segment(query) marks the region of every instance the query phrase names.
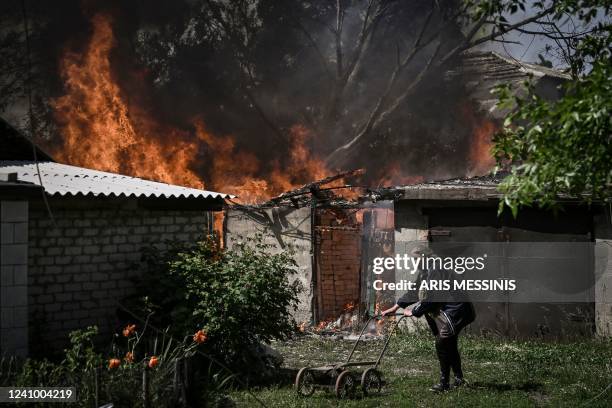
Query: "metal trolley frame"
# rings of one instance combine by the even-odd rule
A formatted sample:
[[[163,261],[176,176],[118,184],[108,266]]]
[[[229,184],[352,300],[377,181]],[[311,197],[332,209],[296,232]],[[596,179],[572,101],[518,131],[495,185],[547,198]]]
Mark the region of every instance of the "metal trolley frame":
[[[381,372],[377,369],[388,347],[390,339],[402,320],[407,317],[403,314],[395,314],[389,316],[398,317],[387,336],[382,349],[377,359],[369,361],[351,361],[354,354],[365,332],[372,320],[384,319],[381,315],[376,315],[369,318],[360,333],[346,361],[315,367],[303,367],[298,372],[294,384],[296,392],[303,397],[312,395],[316,389],[322,389],[333,390],[338,399],[350,398],[354,396],[357,388],[357,378],[360,378],[360,386],[364,395],[374,395],[380,393],[384,384]]]

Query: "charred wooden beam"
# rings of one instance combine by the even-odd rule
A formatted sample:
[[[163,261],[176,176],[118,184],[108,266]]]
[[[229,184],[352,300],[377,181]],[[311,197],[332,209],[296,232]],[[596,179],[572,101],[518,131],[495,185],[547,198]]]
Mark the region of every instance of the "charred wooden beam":
[[[297,189],[291,191],[285,192],[280,195],[269,200],[269,202],[276,202],[306,194],[311,194],[315,195],[322,191],[344,188],[351,188],[351,185],[347,185],[322,189],[321,187],[335,181],[350,177],[356,177],[365,174],[365,169],[354,169],[356,170],[345,171],[307,184]]]

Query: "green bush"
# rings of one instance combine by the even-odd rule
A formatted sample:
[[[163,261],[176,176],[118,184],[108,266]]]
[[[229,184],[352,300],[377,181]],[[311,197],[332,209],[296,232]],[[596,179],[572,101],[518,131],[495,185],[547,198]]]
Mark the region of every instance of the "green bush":
[[[296,272],[296,266],[291,250],[278,253],[261,242],[261,237],[247,240],[230,250],[220,249],[212,239],[206,239],[193,245],[166,242],[163,249],[153,246],[146,249],[143,259],[144,270],[138,283],[139,292],[124,303],[129,312],[123,317],[126,322],[138,315],[142,318],[147,315],[152,325],[161,328],[170,328],[170,332],[176,339],[202,329],[207,335],[207,341],[202,350],[231,367],[234,371],[244,373],[273,374],[271,367],[277,363],[262,344],[274,339],[283,340],[295,332],[296,325],[291,313],[297,308],[300,285],[293,277]]]
[[[193,310],[185,303],[185,288],[183,282],[169,273],[169,263],[177,259],[179,253],[188,253],[197,249],[200,245],[169,241],[165,243],[163,249],[154,245],[143,248],[143,253],[140,277],[135,283],[137,291],[134,295],[124,301],[124,305],[130,311],[121,316],[126,322],[134,320],[133,314],[137,314],[142,319],[148,316],[151,323],[158,327],[164,328],[171,327],[173,335],[180,337],[193,330],[193,326],[190,322]]]
[[[297,296],[301,288],[298,281],[290,279],[296,272],[296,265],[291,252],[272,254],[270,246],[262,244],[260,239],[246,241],[231,250],[219,250],[209,239],[190,251],[178,253],[177,258],[169,263],[170,275],[184,298],[183,306],[191,311],[185,324],[194,330],[203,329],[208,335],[207,349],[243,373],[247,367],[258,368],[259,353],[254,352],[261,342],[268,342],[273,339],[283,340],[295,331],[296,324],[291,314],[297,307],[298,301]]]

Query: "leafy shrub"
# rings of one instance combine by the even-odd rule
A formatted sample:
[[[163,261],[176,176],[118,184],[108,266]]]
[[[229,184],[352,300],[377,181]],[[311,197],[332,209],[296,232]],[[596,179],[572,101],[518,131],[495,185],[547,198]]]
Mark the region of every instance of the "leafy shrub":
[[[92,406],[94,399],[94,389],[95,385],[93,375],[95,368],[100,366],[104,361],[103,357],[94,350],[93,338],[99,333],[96,327],[91,327],[70,333],[70,347],[64,351],[64,358],[58,362],[51,361],[47,359],[37,360],[29,359],[24,361],[12,360],[2,362],[1,378],[0,383],[4,386],[29,387],[69,386],[76,388],[78,401],[80,406]],[[28,406],[37,407],[47,407],[47,403],[32,403]]]
[[[174,334],[178,336],[201,329],[207,333],[208,339],[205,350],[239,371],[244,372],[246,367],[256,370],[261,370],[262,343],[275,339],[282,340],[294,332],[296,325],[291,314],[297,307],[297,296],[301,288],[298,282],[291,277],[297,272],[291,251],[272,254],[271,247],[262,243],[261,238],[249,239],[230,250],[222,250],[210,239],[199,242],[196,246],[171,245],[164,252],[152,247],[147,251],[145,279],[142,284],[137,309],[143,313],[152,313],[151,322],[160,327],[171,326]]]
[[[242,369],[258,362],[255,352],[260,342],[268,342],[273,339],[285,339],[295,331],[296,324],[291,314],[297,307],[298,301],[297,296],[301,288],[298,281],[290,279],[296,271],[291,252],[285,252],[270,254],[270,246],[263,244],[258,239],[243,242],[232,250],[221,251],[210,241],[206,241],[192,251],[179,253],[175,261],[170,262],[170,272],[182,285],[187,306],[193,311],[188,321],[194,329],[203,329],[209,336],[208,347],[235,367]]]
[[[142,318],[149,316],[151,323],[158,327],[171,327],[173,335],[181,337],[193,329],[190,319],[193,311],[185,302],[185,290],[183,282],[169,273],[169,263],[177,259],[179,253],[187,253],[197,249],[199,244],[191,245],[180,242],[167,241],[163,249],[154,245],[143,248],[142,269],[139,280],[135,282],[138,289],[134,296],[125,300],[125,305],[128,309]],[[134,319],[130,313],[122,317],[126,322]]]

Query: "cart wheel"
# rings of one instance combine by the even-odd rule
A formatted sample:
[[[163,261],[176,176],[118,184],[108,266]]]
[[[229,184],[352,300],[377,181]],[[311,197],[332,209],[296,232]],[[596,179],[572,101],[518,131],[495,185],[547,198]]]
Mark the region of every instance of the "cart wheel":
[[[335,388],[335,392],[338,399],[350,398],[354,396],[356,382],[353,376],[350,372],[345,370],[341,372],[337,378]]]
[[[382,380],[381,375],[379,371],[373,368],[367,368],[363,373],[361,379],[361,385],[364,395],[368,395],[379,394],[382,389]]]
[[[295,380],[295,389],[298,394],[305,397],[309,396],[313,394],[315,390],[314,381],[314,377],[311,371],[306,367],[299,370]]]

